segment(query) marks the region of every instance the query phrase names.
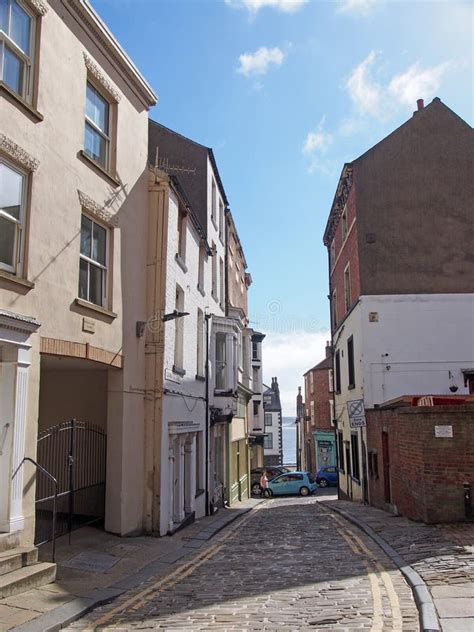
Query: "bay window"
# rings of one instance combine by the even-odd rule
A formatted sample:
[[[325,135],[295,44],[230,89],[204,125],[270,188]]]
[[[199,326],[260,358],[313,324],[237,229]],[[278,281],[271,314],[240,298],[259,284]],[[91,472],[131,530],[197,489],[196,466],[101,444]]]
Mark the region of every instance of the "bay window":
[[[107,260],[107,229],[102,226],[91,219],[87,215],[82,215],[81,224],[80,253],[79,292],[79,298],[83,299],[102,307],[106,307],[107,291],[107,275],[108,271]]]
[[[109,169],[110,151],[110,104],[89,81],[87,82],[86,97],[85,119],[84,150],[87,155],[107,170]]]
[[[10,89],[26,100],[31,100],[31,94],[33,59],[33,47],[34,17],[20,0],[0,0],[0,78]]]
[[[216,390],[226,390],[227,384],[227,364],[226,335],[223,333],[216,333],[216,360],[215,364],[216,370]]]
[[[25,216],[26,184],[27,176],[7,162],[2,160],[0,164],[0,268],[14,274],[18,273],[23,259]]]

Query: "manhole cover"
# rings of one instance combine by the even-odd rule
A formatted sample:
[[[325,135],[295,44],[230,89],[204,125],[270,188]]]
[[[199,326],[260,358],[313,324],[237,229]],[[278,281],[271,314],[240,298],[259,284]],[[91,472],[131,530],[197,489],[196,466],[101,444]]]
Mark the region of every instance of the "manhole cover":
[[[81,553],[61,564],[61,566],[87,571],[100,572],[104,572],[113,567],[116,563],[120,561],[120,558],[111,555],[98,553]]]

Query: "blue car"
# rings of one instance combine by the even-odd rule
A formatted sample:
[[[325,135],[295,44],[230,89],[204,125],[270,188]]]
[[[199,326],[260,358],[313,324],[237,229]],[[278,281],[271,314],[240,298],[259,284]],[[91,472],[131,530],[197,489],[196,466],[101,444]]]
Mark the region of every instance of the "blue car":
[[[265,496],[284,495],[298,494],[302,496],[307,496],[315,492],[317,488],[317,485],[312,474],[308,472],[287,472],[276,477],[269,481]]]
[[[338,475],[337,470],[335,466],[328,466],[320,468],[316,476],[316,482],[320,487],[337,486],[338,482]]]

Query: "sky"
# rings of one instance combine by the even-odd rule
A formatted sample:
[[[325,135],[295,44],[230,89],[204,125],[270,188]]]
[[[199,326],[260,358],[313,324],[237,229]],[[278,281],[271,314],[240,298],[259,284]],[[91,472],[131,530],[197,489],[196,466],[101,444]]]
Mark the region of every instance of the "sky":
[[[302,374],[323,359],[325,342],[330,339],[329,324],[327,253],[321,240],[343,163],[356,158],[412,116],[418,97],[427,103],[437,96],[472,126],[473,116],[473,3],[456,1],[324,0],[92,0],[93,5],[160,98],[149,114],[153,119],[213,149],[253,280],[249,295],[251,326],[265,333],[263,364],[266,383],[278,376],[284,415],[294,416],[297,387],[303,384]]]

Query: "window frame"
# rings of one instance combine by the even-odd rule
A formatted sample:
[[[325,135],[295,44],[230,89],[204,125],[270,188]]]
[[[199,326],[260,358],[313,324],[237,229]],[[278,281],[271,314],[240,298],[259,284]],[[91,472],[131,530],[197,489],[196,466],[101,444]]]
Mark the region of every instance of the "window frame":
[[[269,433],[264,435],[264,442],[263,449],[266,450],[272,450],[274,449],[273,444],[273,433]]]
[[[0,269],[21,278],[24,274],[25,257],[28,210],[28,197],[31,174],[3,156],[0,156],[0,163],[12,171],[22,176],[21,200],[19,216],[18,220],[11,215],[0,209],[0,216],[10,222],[15,223],[15,239],[13,253],[14,265],[10,267],[7,263],[0,262]]]
[[[332,293],[331,302],[331,307],[332,325],[333,331],[335,331],[338,325],[337,314],[337,291],[335,288]]]
[[[272,427],[273,425],[273,418],[272,413],[269,413],[265,412],[264,415],[264,426],[267,427]],[[267,421],[269,418],[269,422]]]
[[[187,229],[187,213],[180,205],[178,209],[177,226],[177,256],[181,259],[182,263],[186,262]]]
[[[337,438],[338,452],[338,467],[339,471],[345,473],[345,469],[344,442],[343,432],[339,430],[337,434],[338,434]]]
[[[330,263],[331,271],[334,267],[336,262],[336,247],[335,238],[332,239],[330,246]]]
[[[22,91],[18,92],[3,80],[3,66],[0,78],[0,82],[10,90],[17,96],[29,105],[33,105],[34,83],[34,79],[36,71],[37,49],[36,51],[37,38],[37,26],[39,21],[39,17],[26,3],[21,0],[8,0],[8,21],[10,27],[11,15],[11,8],[13,4],[17,4],[30,18],[29,49],[29,54],[26,54],[13,40],[9,34],[0,29],[0,47],[8,47],[16,58],[19,58],[23,67],[22,76]],[[2,58],[2,63],[4,59],[4,52]]]
[[[359,451],[359,436],[357,432],[351,432],[350,446],[351,460],[351,478],[360,483],[360,474]]]
[[[336,394],[340,394],[341,392],[341,371],[340,354],[340,350],[338,349],[335,354],[335,390]]]
[[[79,262],[82,260],[86,261],[89,267],[88,277],[87,298],[81,297],[79,290],[78,294],[80,299],[84,300],[93,305],[106,309],[109,307],[110,293],[109,289],[110,283],[110,262],[111,238],[110,227],[90,214],[83,208],[81,211],[81,225],[83,216],[92,222],[92,226],[97,225],[105,231],[105,254],[104,259],[106,263],[105,266],[92,258],[82,254],[79,247]],[[102,282],[102,304],[98,304],[90,300],[90,265],[96,266],[105,272],[105,281]],[[82,236],[82,228],[81,226],[80,240]],[[79,266],[79,273],[80,271],[80,264]]]
[[[351,279],[350,262],[344,267],[344,294],[345,312],[347,313],[350,309],[352,305],[352,294]]]
[[[216,213],[217,207],[217,186],[215,180],[213,176],[211,176],[211,219],[217,231]]]
[[[196,351],[196,376],[200,378],[205,377],[205,364],[204,353],[205,349],[204,338],[204,312],[199,308],[197,308],[197,328]]]
[[[83,150],[88,159],[109,174],[112,174],[112,161],[113,133],[115,121],[115,103],[111,97],[88,73],[86,80],[86,88],[84,104],[84,146]],[[87,115],[87,87],[88,85],[105,101],[108,107],[108,130],[107,134],[100,129]],[[106,158],[104,165],[87,151],[85,141],[85,131],[87,124],[106,141]]]
[[[227,333],[217,331],[215,339],[215,352],[214,356],[215,364],[215,390],[225,392],[228,388],[228,381],[227,370],[229,361],[227,347]],[[220,348],[218,344],[218,339],[224,338],[222,348],[224,352],[223,355],[223,359],[218,359],[218,349]],[[219,383],[218,379],[219,374],[223,376],[223,382]],[[223,372],[219,373],[219,368],[221,368]]]
[[[173,372],[183,375],[185,374],[184,367],[184,317],[174,319],[174,332],[175,336],[173,354]],[[183,312],[185,304],[185,294],[183,289],[177,282],[175,289],[175,309],[179,312]]]
[[[352,334],[347,340],[347,352],[348,374],[348,389],[354,389],[356,385],[355,366],[355,359],[354,340]]]

